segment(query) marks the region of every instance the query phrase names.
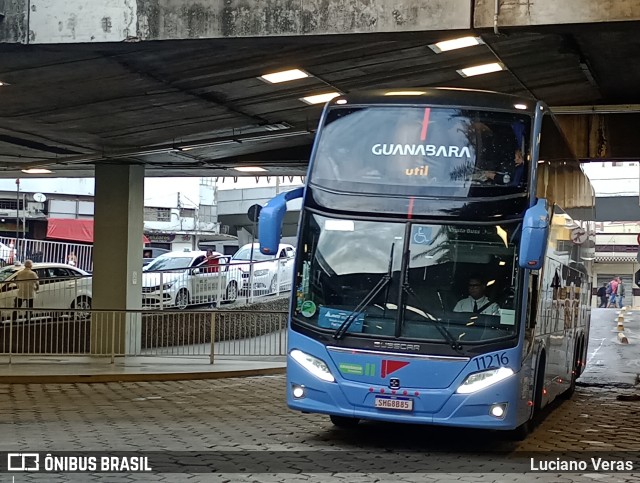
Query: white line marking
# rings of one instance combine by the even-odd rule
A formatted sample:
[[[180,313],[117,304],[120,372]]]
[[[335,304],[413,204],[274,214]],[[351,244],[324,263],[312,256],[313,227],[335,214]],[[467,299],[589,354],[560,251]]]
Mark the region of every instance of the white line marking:
[[[604,339],[601,339],[601,342],[597,349],[595,350],[589,358],[587,362],[587,366],[590,363],[593,358],[601,348],[603,344],[606,339],[602,338]]]

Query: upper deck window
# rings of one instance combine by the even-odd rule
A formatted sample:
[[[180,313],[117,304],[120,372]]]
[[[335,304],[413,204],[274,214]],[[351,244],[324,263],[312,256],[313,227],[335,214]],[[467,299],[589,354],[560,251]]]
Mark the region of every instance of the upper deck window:
[[[528,173],[530,118],[522,113],[512,113],[429,107],[378,107],[334,108],[329,111],[321,133],[311,175],[311,182],[328,188],[351,192],[439,196],[491,196],[526,191]]]

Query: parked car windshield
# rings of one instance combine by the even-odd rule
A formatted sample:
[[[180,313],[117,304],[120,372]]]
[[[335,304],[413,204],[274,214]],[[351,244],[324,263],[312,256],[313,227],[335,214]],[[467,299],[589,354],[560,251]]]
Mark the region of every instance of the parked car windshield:
[[[190,257],[170,257],[160,256],[152,261],[152,262],[145,267],[145,271],[164,270],[174,270],[185,269],[189,268],[193,259]]]
[[[19,269],[19,267],[11,266],[7,267],[5,267],[0,270],[0,281],[5,281]]]
[[[258,261],[273,260],[275,256],[262,254],[257,246],[254,246],[252,255],[251,246],[247,246],[242,248],[237,252],[233,255],[232,260],[242,260],[251,261],[249,260]]]

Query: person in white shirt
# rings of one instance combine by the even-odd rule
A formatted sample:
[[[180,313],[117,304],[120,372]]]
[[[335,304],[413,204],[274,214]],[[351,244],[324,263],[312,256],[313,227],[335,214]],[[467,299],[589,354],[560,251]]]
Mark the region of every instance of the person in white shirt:
[[[474,276],[469,279],[468,288],[469,296],[459,301],[454,308],[454,312],[464,312],[479,313],[487,315],[499,315],[500,308],[497,303],[492,302],[485,296],[486,284],[482,277]]]

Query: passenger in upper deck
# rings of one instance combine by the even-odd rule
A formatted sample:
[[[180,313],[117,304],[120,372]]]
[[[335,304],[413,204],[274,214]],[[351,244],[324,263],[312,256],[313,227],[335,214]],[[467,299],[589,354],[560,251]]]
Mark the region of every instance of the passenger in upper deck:
[[[520,150],[518,148],[514,154],[514,167],[512,172],[508,171],[501,172],[489,171],[485,171],[485,176],[489,179],[498,184],[512,186],[518,186],[523,182],[525,169],[525,165],[523,156]]]
[[[489,125],[482,123],[476,123],[478,133],[476,155],[476,171],[472,178],[476,181],[494,183],[499,185],[518,186],[524,181],[525,164],[523,155],[513,127],[503,123],[497,123]]]

